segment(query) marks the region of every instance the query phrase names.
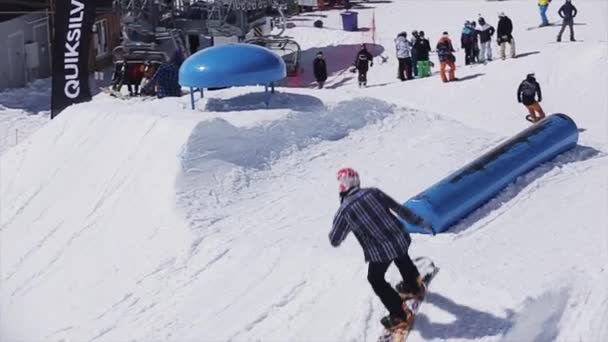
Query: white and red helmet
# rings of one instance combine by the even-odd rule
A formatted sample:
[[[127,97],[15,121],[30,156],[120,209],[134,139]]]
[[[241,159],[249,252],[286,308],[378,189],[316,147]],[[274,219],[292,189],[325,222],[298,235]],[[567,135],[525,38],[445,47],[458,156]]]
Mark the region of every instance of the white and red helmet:
[[[338,171],[337,175],[337,179],[339,184],[339,190],[342,194],[342,192],[346,192],[351,189],[355,187],[360,187],[360,181],[358,173],[354,169],[350,168],[343,168]]]

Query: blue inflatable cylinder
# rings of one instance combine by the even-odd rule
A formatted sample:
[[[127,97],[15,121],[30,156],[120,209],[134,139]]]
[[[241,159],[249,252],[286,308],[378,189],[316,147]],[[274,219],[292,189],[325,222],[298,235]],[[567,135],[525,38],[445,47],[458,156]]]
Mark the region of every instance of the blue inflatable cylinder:
[[[442,232],[488,201],[518,177],[543,163],[576,146],[578,139],[578,129],[574,121],[565,114],[553,114],[540,121],[514,136],[409,200],[404,205],[432,225],[436,233]],[[409,232],[426,233],[430,232],[417,226],[404,222],[406,228]]]

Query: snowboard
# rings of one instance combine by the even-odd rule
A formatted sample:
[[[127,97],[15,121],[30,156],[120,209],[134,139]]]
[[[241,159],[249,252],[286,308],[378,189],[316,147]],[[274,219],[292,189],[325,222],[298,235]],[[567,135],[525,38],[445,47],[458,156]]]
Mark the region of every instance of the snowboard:
[[[562,22],[552,22],[548,24],[543,26],[538,25],[536,26],[528,27],[525,29],[530,30],[538,29],[542,28],[549,27],[561,26],[562,24]]]
[[[128,99],[128,96],[124,95],[120,92],[112,89],[109,87],[100,87],[99,89],[103,92],[110,95],[111,96],[124,100]]]
[[[403,301],[403,306],[408,314],[407,324],[402,327],[395,328],[391,330],[385,328],[381,336],[379,337],[378,342],[406,342],[408,336],[414,324],[415,318],[424,299],[420,300],[413,298],[408,298]],[[430,283],[439,271],[439,269],[429,257],[419,257],[412,260],[418,269],[426,288],[426,293],[428,293]]]

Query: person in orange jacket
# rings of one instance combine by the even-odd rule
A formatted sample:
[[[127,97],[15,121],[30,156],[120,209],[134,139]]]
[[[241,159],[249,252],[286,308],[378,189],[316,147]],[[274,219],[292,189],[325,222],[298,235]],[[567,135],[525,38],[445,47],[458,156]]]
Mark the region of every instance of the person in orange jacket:
[[[452,44],[447,32],[443,32],[443,34],[438,43],[436,47],[437,52],[440,63],[440,75],[443,82],[448,82],[448,79],[445,74],[446,70],[446,66],[450,68],[449,73],[449,81],[456,81],[455,72],[456,69],[455,64],[456,59],[453,53],[455,51]]]

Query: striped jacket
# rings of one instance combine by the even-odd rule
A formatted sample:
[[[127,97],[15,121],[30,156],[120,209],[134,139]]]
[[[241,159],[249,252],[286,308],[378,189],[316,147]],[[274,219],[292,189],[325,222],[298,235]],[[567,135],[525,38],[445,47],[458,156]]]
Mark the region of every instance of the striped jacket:
[[[420,224],[423,220],[380,190],[376,188],[353,189],[344,199],[334,219],[333,228],[329,235],[330,242],[335,247],[339,246],[351,230],[363,248],[366,262],[389,262],[407,253],[411,239],[400,222],[390,210],[392,210],[404,219],[415,224]]]

